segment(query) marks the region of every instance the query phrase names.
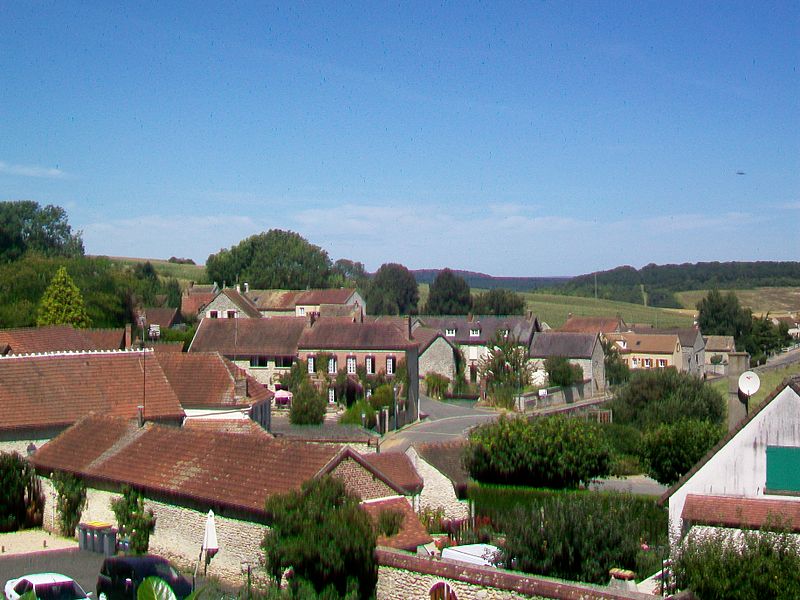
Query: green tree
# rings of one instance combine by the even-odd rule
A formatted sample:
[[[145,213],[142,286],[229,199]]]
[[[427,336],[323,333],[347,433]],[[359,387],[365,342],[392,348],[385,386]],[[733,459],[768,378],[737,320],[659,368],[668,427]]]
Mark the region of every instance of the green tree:
[[[209,256],[206,263],[206,270],[210,279],[219,283],[248,282],[252,288],[287,289],[325,288],[329,286],[331,273],[331,262],[326,252],[319,247],[312,244],[295,232],[274,229],[247,238],[231,248]]]
[[[715,289],[710,291],[697,305],[698,313],[698,324],[704,335],[724,335],[733,336],[738,347],[743,349],[745,339],[749,336],[752,328],[752,315],[750,310],[741,307],[738,298],[734,292],[729,292],[724,295]]]
[[[155,530],[156,520],[152,510],[145,508],[143,495],[138,491],[128,486],[124,486],[122,490],[122,496],[111,501],[111,506],[120,529],[120,536],[129,538],[131,552],[135,554],[144,554],[148,552],[150,535]]]
[[[569,387],[579,382],[583,381],[583,371],[580,366],[572,364],[569,359],[563,356],[555,356],[545,359],[545,369],[548,374],[548,380],[550,385],[565,387]]]
[[[26,525],[28,521],[29,508],[32,502],[37,501],[33,493],[35,489],[34,483],[35,475],[30,465],[19,453],[0,453],[0,532],[14,531]]]
[[[537,418],[531,421],[521,416],[509,418],[502,415],[498,421],[478,427],[470,435],[464,463],[473,478],[482,482],[556,488],[575,488],[580,482],[588,483],[591,479],[608,475],[610,462],[610,449],[597,424],[579,419],[571,419],[561,416]]]
[[[623,359],[616,345],[611,341],[601,338],[601,344],[605,355],[604,362],[604,367],[606,378],[609,384],[614,385],[618,385],[627,382],[630,378],[630,369]]]
[[[338,280],[334,282],[338,286],[353,286],[361,290],[365,290],[369,284],[369,276],[362,262],[356,262],[346,259],[338,259],[333,265],[332,270],[333,274]]]
[[[476,295],[473,299],[473,313],[479,315],[493,315],[497,316],[514,315],[520,315],[524,314],[525,302],[521,295],[513,291],[501,288],[497,288]]]
[[[611,404],[615,423],[635,426],[642,430],[646,430],[664,423],[671,423],[684,419],[695,419],[721,425],[726,417],[726,401],[720,392],[693,375],[669,369],[641,370],[633,373],[628,384],[618,390]]]
[[[54,472],[52,478],[52,483],[57,495],[56,505],[58,516],[59,529],[61,534],[68,537],[74,537],[77,525],[79,524],[82,512],[86,505],[87,500],[85,483],[73,474],[62,472]]]
[[[267,523],[270,527],[263,541],[267,572],[279,584],[283,574],[290,566],[294,572],[289,584],[295,589],[304,582],[311,584],[317,593],[326,593],[325,597],[340,598],[350,594],[357,598],[367,599],[373,596],[377,578],[377,567],[374,556],[376,533],[369,517],[360,507],[358,498],[348,493],[343,482],[330,476],[306,481],[300,490],[268,498],[266,503]]]
[[[51,205],[43,207],[32,201],[0,201],[0,262],[14,261],[30,250],[46,256],[72,257],[84,255],[84,250],[80,232],[73,233],[63,208]]]
[[[91,323],[80,291],[67,272],[64,266],[59,268],[42,298],[37,317],[37,326],[68,324],[77,327],[88,327]]]
[[[418,286],[413,274],[405,266],[394,263],[388,263],[381,266],[374,276],[367,291],[366,303],[370,314],[386,314],[395,315],[416,314],[419,300]]]
[[[439,272],[430,287],[425,313],[432,315],[463,315],[469,313],[472,304],[471,300],[470,287],[463,278],[453,273],[448,267]]]
[[[323,423],[327,405],[327,401],[322,394],[317,389],[313,383],[307,378],[300,383],[299,388],[293,391],[293,397],[289,417],[291,423],[297,425],[318,425]]]
[[[649,474],[663,485],[671,485],[677,481],[697,463],[722,437],[724,430],[720,425],[694,419],[687,419],[668,424],[662,424],[648,431],[642,436],[641,449],[641,456],[648,466]]]
[[[498,331],[493,340],[488,352],[479,362],[478,369],[480,377],[486,381],[487,389],[492,401],[495,405],[507,408],[513,407],[514,396],[520,393],[530,383],[531,371],[526,348],[518,343],[518,339],[512,335],[504,332]]]

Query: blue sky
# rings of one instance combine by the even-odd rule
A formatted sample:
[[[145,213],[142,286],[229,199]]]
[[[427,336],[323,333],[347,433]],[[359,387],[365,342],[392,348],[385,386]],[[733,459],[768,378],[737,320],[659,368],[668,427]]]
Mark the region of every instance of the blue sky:
[[[65,206],[89,253],[151,257],[188,256],[197,261],[252,234],[274,228],[295,230],[336,258],[360,260],[372,271],[384,262],[400,262],[412,268],[450,267],[517,276],[571,275],[615,266],[714,260],[797,260],[800,256],[800,4],[796,2],[617,2],[345,4],[341,3],[204,5],[14,2],[0,3],[0,200],[28,199]]]

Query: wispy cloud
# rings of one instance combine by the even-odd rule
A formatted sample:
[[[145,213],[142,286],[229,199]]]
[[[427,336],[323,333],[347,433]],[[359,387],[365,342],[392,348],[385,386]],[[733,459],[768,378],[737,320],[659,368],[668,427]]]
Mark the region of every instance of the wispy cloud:
[[[780,205],[780,208],[788,210],[800,210],[800,200],[797,201],[789,202]]]
[[[0,160],[0,173],[9,175],[39,178],[62,179],[70,176],[66,172],[58,168],[51,168],[34,165],[27,165],[11,164]]]

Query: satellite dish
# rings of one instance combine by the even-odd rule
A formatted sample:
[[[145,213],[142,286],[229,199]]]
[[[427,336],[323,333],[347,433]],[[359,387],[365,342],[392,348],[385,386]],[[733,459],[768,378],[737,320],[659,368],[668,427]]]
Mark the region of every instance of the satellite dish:
[[[738,382],[739,390],[745,395],[749,397],[756,393],[760,386],[760,380],[757,374],[752,371],[746,371],[740,375]]]

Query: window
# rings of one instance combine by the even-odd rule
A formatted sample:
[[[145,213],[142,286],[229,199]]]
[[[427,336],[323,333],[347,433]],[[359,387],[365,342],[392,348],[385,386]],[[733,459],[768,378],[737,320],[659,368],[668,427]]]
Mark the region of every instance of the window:
[[[298,307],[298,316],[305,316],[306,312],[305,311],[305,307]]]
[[[331,404],[335,403],[336,399],[335,398],[335,389],[333,388],[329,388],[328,391],[328,402]]]
[[[279,368],[291,368],[293,361],[293,357],[275,357],[275,366]]]
[[[449,328],[445,330],[445,335],[449,337],[454,337],[456,334],[456,329],[454,328]]]
[[[631,365],[633,368],[637,368],[639,359],[637,358],[632,358],[631,361]]]
[[[213,319],[217,319],[219,314],[217,310],[212,310],[210,311],[209,312],[209,317]]]
[[[268,356],[257,356],[250,358],[250,367],[267,367],[269,362]]]
[[[797,467],[800,462],[800,447],[776,446],[767,446],[766,453],[767,467],[765,493],[780,495],[800,495],[800,471]]]
[[[337,372],[337,361],[335,356],[333,356],[329,358],[328,365],[328,373],[331,374],[336,374]]]
[[[356,372],[356,357],[352,356],[348,356],[346,360],[347,373],[350,374],[355,374]]]
[[[470,337],[476,337],[480,336],[480,329],[478,328],[471,328],[470,331]]]
[[[309,374],[314,374],[316,365],[315,356],[309,356],[307,359],[307,370]]]
[[[375,374],[375,366],[374,357],[370,356],[369,356],[367,357],[366,358],[366,371],[368,375],[372,375]]]
[[[664,359],[660,359],[659,358],[658,363],[659,368],[663,368],[666,367],[666,360]]]
[[[227,313],[227,318],[232,319],[237,318],[237,314],[236,310],[228,310]]]
[[[386,374],[389,375],[393,375],[395,371],[396,364],[395,363],[396,359],[392,356],[386,358]]]
[[[652,365],[652,360],[648,358],[644,359],[644,365],[646,368],[650,368]]]

